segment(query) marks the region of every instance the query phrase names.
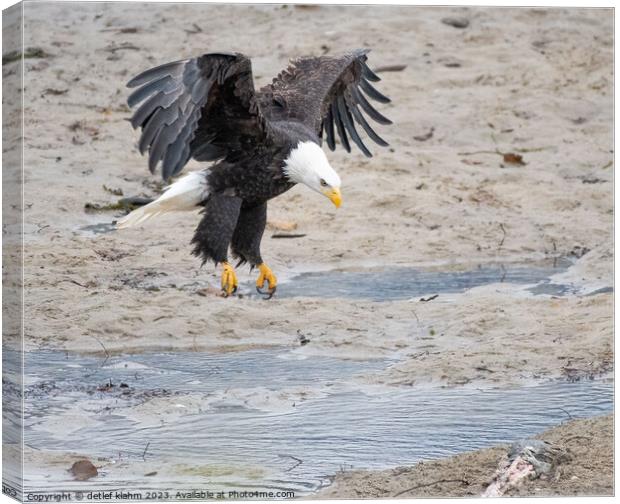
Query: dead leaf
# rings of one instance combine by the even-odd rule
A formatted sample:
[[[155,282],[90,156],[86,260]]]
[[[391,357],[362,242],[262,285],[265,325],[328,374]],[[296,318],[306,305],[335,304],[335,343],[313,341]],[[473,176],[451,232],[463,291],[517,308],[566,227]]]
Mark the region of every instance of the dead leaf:
[[[509,164],[513,164],[523,166],[526,164],[523,160],[523,159],[522,155],[517,154],[513,153],[503,153],[503,161]]]

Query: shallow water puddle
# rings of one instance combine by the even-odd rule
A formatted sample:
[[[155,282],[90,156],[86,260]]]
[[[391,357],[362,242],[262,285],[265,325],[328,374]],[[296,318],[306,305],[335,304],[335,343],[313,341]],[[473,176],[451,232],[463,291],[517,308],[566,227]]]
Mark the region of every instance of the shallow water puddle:
[[[565,258],[545,265],[535,266],[495,265],[483,266],[467,271],[441,271],[403,267],[384,269],[348,271],[325,271],[300,274],[281,284],[277,297],[289,297],[304,296],[321,297],[364,298],[379,301],[399,300],[443,293],[460,293],[472,288],[493,283],[505,283],[527,285],[531,284],[535,286],[532,294],[564,295],[575,291],[570,285],[550,284],[550,277],[567,269],[573,263]]]
[[[95,224],[82,226],[77,229],[78,232],[82,232],[88,235],[92,235],[94,236],[102,234],[110,233],[116,231],[115,223],[109,222],[101,222]]]
[[[570,284],[558,284],[551,281],[552,276],[565,271],[574,263],[568,257],[557,257],[549,260],[526,264],[496,263],[479,266],[472,270],[459,271],[409,267],[380,267],[349,270],[335,270],[304,272],[281,280],[275,297],[280,298],[305,297],[367,299],[375,301],[387,301],[407,299],[445,293],[461,293],[476,287],[497,283],[532,285],[527,290],[534,295],[563,296],[577,294],[579,289]],[[128,271],[123,271],[116,280],[124,286],[149,291],[172,289],[193,292],[207,288],[212,284],[212,277],[197,269],[193,274],[172,278],[167,271],[145,268]],[[114,224],[104,222],[81,227],[79,231],[93,236],[115,231]],[[239,294],[251,298],[263,297],[256,293],[253,279],[241,282]],[[607,287],[596,292],[612,292],[613,288]],[[241,279],[245,274],[245,270],[240,270]]]
[[[91,488],[196,489],[291,489],[299,495],[317,490],[341,469],[376,469],[405,465],[530,436],[569,418],[602,414],[612,410],[613,386],[609,381],[554,382],[510,390],[364,387],[351,381],[354,375],[387,367],[390,360],[356,362],[320,357],[301,359],[292,351],[273,349],[221,354],[191,353],[131,355],[104,359],[68,355],[58,352],[35,352],[27,354],[27,368],[34,372],[26,382],[26,444],[37,449],[76,453],[105,461],[98,477],[85,483],[72,481],[67,472],[56,467],[25,475],[28,488],[63,489]]]

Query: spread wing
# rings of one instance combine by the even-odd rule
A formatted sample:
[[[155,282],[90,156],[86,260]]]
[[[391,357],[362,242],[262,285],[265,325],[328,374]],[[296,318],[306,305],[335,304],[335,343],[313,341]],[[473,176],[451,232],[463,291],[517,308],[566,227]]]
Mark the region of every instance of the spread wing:
[[[269,138],[269,128],[256,99],[250,60],[242,54],[213,53],[190,59],[170,63],[148,70],[133,78],[126,86],[137,89],[127,98],[130,107],[138,106],[131,120],[132,127],[143,129],[138,146],[141,153],[149,152],[149,169],[153,173],[161,160],[162,178],[166,179],[180,172],[191,157],[201,161],[211,161],[240,153],[249,147]]]
[[[366,65],[368,49],[359,49],[338,58],[323,56],[296,60],[269,85],[260,90],[261,102],[265,111],[272,120],[299,120],[314,130],[321,139],[325,133],[326,142],[331,150],[335,150],[335,130],[347,152],[351,152],[349,137],[367,157],[373,156],[361,139],[355,125],[357,123],[375,143],[381,146],[389,145],[372,128],[364,114],[380,124],[388,125],[392,122],[376,110],[367,98],[383,103],[391,102],[388,98],[375,89],[368,81],[379,82],[379,77]]]

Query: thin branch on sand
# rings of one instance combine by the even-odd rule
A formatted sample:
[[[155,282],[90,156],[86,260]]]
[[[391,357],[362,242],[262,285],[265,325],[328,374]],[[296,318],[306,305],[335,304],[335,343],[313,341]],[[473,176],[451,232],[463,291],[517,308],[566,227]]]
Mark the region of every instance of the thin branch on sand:
[[[143,452],[142,457],[145,462],[145,458],[149,445],[150,447],[150,440],[146,445]]]
[[[418,489],[431,486],[438,484],[445,483],[459,482],[465,485],[469,485],[471,483],[467,480],[460,478],[455,479],[443,479],[424,484],[417,485],[392,495],[392,498],[395,498],[412,491]]]
[[[507,235],[506,231],[502,222],[501,224],[500,222],[499,226],[503,234],[502,238],[499,244],[498,245],[498,251],[503,246],[505,239]]]
[[[285,471],[285,472],[289,472],[291,471],[303,463],[303,460],[300,459],[291,455],[285,454],[279,454],[278,456],[282,458],[290,458],[296,462],[296,463]]]
[[[102,368],[110,357],[111,356],[109,352],[102,342],[95,336],[90,335],[92,336],[91,337],[97,341],[103,349],[106,357],[101,365]]]

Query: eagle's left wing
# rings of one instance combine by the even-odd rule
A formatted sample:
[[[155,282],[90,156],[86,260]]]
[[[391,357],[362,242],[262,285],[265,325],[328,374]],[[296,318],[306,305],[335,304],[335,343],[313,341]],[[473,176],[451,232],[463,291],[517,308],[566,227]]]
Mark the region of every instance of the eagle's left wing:
[[[387,125],[392,123],[371,105],[368,98],[384,103],[389,103],[390,99],[375,89],[368,81],[379,82],[379,77],[366,65],[368,49],[359,49],[341,57],[336,58],[327,56],[304,58],[292,62],[290,66],[276,77],[271,84],[260,90],[261,104],[272,120],[299,120],[314,130],[321,139],[325,133],[326,142],[331,150],[335,150],[335,131],[337,131],[343,146],[350,153],[349,137],[368,158],[372,155],[358,134],[355,123],[359,125],[374,142],[381,146],[389,145],[372,128],[362,112],[379,124]]]

